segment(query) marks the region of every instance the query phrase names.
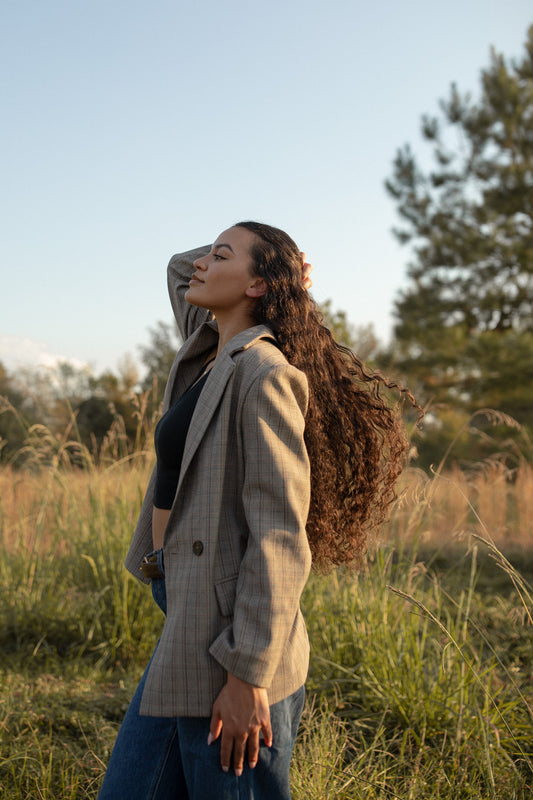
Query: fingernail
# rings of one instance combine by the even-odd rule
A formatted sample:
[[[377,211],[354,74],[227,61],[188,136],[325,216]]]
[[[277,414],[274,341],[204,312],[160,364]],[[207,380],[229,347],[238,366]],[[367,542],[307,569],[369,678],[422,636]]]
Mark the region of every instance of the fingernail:
[[[213,740],[213,737],[210,731],[208,736],[207,743],[208,746],[212,744]]]
[[[236,769],[235,770],[235,774],[238,778],[239,777],[242,775],[242,769],[238,768]]]
[[[252,770],[253,769],[256,767],[257,763],[257,761],[251,761],[253,762],[249,762],[249,766]]]
[[[222,768],[223,772],[227,773],[229,771],[229,767],[227,766],[222,766]]]

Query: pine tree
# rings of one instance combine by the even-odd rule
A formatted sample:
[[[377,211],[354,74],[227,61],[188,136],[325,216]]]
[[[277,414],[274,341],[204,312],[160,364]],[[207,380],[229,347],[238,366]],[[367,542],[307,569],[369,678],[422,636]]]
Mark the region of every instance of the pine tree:
[[[440,115],[422,118],[421,132],[431,151],[431,166],[423,171],[408,144],[397,152],[391,177],[386,184],[404,224],[394,232],[400,242],[411,246],[413,257],[408,269],[410,284],[397,299],[394,353],[395,362],[418,388],[421,398],[461,406],[470,412],[480,407],[496,407],[533,427],[533,24],[529,29],[523,59],[509,63],[492,49],[489,67],[481,72],[481,92],[476,101],[452,84],[449,99],[440,103]]]

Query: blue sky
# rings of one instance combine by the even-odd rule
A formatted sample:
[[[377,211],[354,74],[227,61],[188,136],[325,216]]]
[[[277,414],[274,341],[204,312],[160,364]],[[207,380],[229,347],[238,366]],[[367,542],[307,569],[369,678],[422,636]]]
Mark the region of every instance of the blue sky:
[[[220,231],[242,218],[256,218],[287,229],[315,266],[313,293],[319,302],[331,297],[334,308],[345,310],[354,325],[373,324],[381,341],[389,338],[393,300],[405,280],[408,251],[397,246],[389,230],[398,220],[383,187],[397,149],[407,141],[422,152],[418,131],[421,114],[435,112],[452,82],[477,94],[480,70],[488,65],[490,45],[511,58],[521,57],[528,25],[533,22],[532,0],[449,0],[445,3],[344,0],[216,0],[2,0],[0,7],[1,99],[4,119],[0,132],[0,158],[2,162],[0,262],[1,278],[0,359],[12,370],[22,363],[50,363],[58,357],[91,364],[96,372],[115,367],[121,357],[149,341],[148,327],[172,317],[166,291],[166,264],[173,253],[213,241]]]

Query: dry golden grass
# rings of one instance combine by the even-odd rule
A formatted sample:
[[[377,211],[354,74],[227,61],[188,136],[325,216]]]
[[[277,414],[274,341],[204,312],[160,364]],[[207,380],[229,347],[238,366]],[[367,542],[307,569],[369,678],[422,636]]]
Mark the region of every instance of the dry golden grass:
[[[531,698],[532,627],[529,552],[518,562],[528,570],[524,580],[504,553],[533,545],[533,468],[525,463],[513,473],[487,461],[468,473],[455,470],[431,476],[412,468],[402,476],[401,497],[379,538],[391,544],[378,550],[359,574],[342,571],[311,577],[303,601],[313,653],[308,687],[320,697],[306,712],[294,762],[293,797],[307,800],[377,798],[464,800],[524,800],[531,797],[533,704]],[[148,592],[137,585],[121,566],[154,460],[152,451],[117,449],[95,459],[65,437],[55,440],[44,431],[23,469],[0,468],[0,539],[5,553],[0,568],[3,663],[0,700],[0,797],[14,798],[94,798],[128,699],[155,644],[163,621]],[[84,467],[71,467],[67,450],[74,451]]]
[[[379,539],[409,542],[415,537],[422,544],[452,545],[457,539],[474,534],[491,539],[501,550],[530,548],[533,544],[533,467],[525,462],[512,475],[500,464],[486,465],[474,472],[464,473],[458,469],[430,476],[420,470],[408,469],[401,480],[400,498],[381,534]],[[0,515],[4,548],[10,551],[20,545],[33,552],[48,551],[53,547],[60,553],[68,550],[69,530],[78,528],[80,520],[87,519],[99,508],[107,508],[114,502],[130,509],[132,527],[152,466],[152,458],[149,454],[132,460],[121,461],[111,465],[86,469],[64,468],[35,471],[13,469],[7,466],[0,469]]]
[[[72,534],[79,529],[81,523],[117,503],[126,509],[130,509],[132,530],[139,510],[139,499],[147,485],[152,465],[151,459],[140,458],[133,461],[118,462],[110,466],[87,469],[45,469],[39,472],[4,467],[0,469],[0,519],[4,551],[10,552],[18,548],[38,554],[52,549],[59,555],[68,552]]]
[[[400,498],[383,533],[385,539],[393,536],[400,541],[410,540],[416,536],[419,542],[438,545],[453,544],[456,539],[474,534],[489,539],[501,550],[529,548],[533,545],[533,467],[524,461],[516,471],[511,472],[501,463],[487,463],[468,473],[455,469],[436,475],[429,476],[421,470],[409,469],[403,475],[400,486]]]

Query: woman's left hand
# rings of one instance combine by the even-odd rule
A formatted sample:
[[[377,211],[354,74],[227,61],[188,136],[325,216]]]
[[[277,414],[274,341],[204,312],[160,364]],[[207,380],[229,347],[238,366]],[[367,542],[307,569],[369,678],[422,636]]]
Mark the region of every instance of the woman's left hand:
[[[221,735],[221,765],[224,772],[230,769],[233,752],[233,766],[236,776],[242,775],[245,754],[247,750],[248,765],[253,769],[257,764],[259,752],[259,735],[262,730],[265,744],[270,747],[272,743],[272,733],[267,690],[248,683],[228,673],[228,681],[219,694],[213,706],[208,743],[209,745]]]
[[[306,262],[306,256],[304,252],[301,252],[302,262],[302,282],[305,289],[308,290],[312,287],[312,279],[310,278],[310,274],[313,268],[311,263]]]

